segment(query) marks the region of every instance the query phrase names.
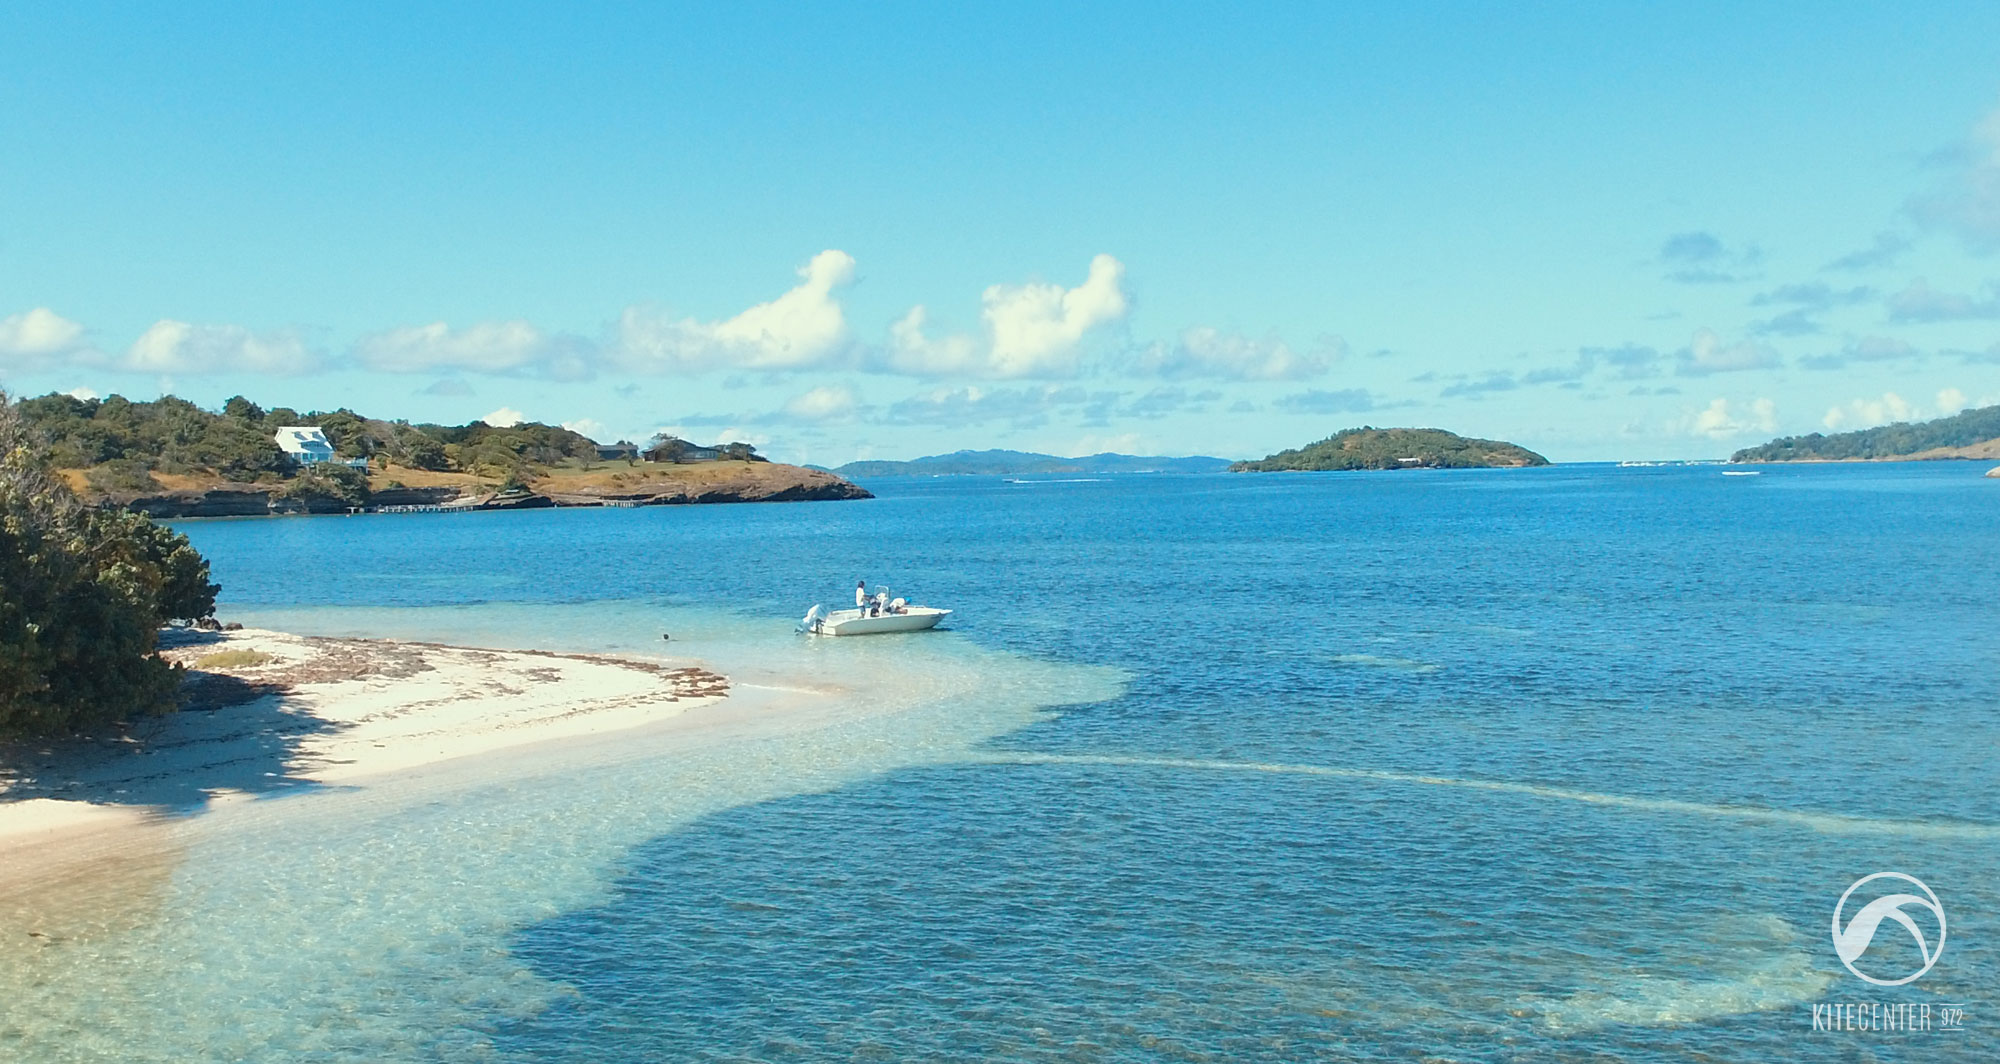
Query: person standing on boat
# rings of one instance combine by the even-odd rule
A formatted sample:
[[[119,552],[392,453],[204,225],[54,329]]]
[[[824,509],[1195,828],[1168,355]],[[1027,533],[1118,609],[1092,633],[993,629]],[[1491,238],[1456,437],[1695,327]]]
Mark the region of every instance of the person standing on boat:
[[[865,588],[865,580],[857,581],[855,593],[855,602],[857,610],[861,612],[862,616],[867,616],[868,597]]]

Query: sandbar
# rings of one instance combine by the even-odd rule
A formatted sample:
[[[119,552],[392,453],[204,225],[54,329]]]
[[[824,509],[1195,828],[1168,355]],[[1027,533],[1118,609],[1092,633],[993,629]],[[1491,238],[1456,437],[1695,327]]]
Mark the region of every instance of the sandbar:
[[[728,679],[697,664],[640,657],[471,648],[412,642],[305,637],[262,629],[215,633],[171,631],[163,635],[161,655],[189,667],[185,708],[95,737],[0,745],[0,896],[68,883],[128,856],[158,854],[170,836],[163,828],[221,803],[319,786],[363,787],[487,761],[504,772],[511,760],[490,755],[567,742],[588,742],[669,722],[697,725],[728,710],[768,712],[778,703],[812,702],[810,689],[733,688]]]

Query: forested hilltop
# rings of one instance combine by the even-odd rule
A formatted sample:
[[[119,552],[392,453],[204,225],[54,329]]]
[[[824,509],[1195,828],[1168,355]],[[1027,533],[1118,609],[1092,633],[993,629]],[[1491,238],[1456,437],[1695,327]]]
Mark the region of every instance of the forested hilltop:
[[[1240,462],[1230,467],[1234,471],[1311,471],[1449,468],[1527,467],[1549,465],[1547,458],[1512,443],[1464,437],[1441,429],[1379,428],[1365,427],[1346,430],[1303,448],[1282,451],[1261,460]]]
[[[1968,458],[1973,459],[2000,458],[2000,404],[1921,423],[1897,423],[1876,428],[1829,435],[1817,433],[1777,439],[1769,443],[1735,452],[1732,462],[1835,461]]]
[[[646,448],[623,442],[607,446],[566,428],[530,422],[501,427],[478,421],[456,427],[371,418],[346,409],[324,412],[262,407],[238,395],[217,413],[172,396],[145,402],[51,394],[18,402],[14,409],[48,465],[87,502],[164,516],[216,516],[288,511],[327,512],[357,508],[473,504],[492,507],[746,501],[865,497],[865,492],[832,475],[768,462],[745,442],[703,447],[669,436],[656,436]],[[316,427],[322,431],[339,461],[300,464],[281,450],[275,439],[279,428]]]

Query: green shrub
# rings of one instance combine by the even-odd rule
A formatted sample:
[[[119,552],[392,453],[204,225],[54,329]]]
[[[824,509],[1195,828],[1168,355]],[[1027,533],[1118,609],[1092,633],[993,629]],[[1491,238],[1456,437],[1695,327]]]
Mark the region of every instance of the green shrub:
[[[366,476],[358,470],[336,463],[319,463],[307,467],[294,478],[280,494],[280,498],[307,500],[331,500],[347,506],[365,506],[369,496]]]
[[[0,734],[43,735],[72,732],[103,723],[172,709],[182,670],[154,654],[157,629],[167,620],[202,618],[212,612],[217,587],[208,581],[208,565],[184,537],[135,513],[87,508],[49,471],[39,440],[32,440],[15,409],[0,392]]]
[[[149,463],[141,458],[118,458],[87,471],[86,478],[90,486],[97,491],[107,493],[143,493],[161,490],[161,486],[151,475]]]

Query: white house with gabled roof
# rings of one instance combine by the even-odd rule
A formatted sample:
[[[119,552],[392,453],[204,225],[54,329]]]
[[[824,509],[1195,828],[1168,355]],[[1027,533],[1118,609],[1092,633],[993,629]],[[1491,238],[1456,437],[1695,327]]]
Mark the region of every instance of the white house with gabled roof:
[[[290,426],[279,428],[273,438],[281,450],[294,464],[302,467],[321,463],[338,461],[335,449],[321,428],[312,426]],[[366,458],[356,458],[341,463],[359,470],[366,471]]]
[[[275,441],[279,447],[295,464],[307,465],[334,460],[336,450],[320,428],[309,426],[289,426],[279,428],[275,435]]]

